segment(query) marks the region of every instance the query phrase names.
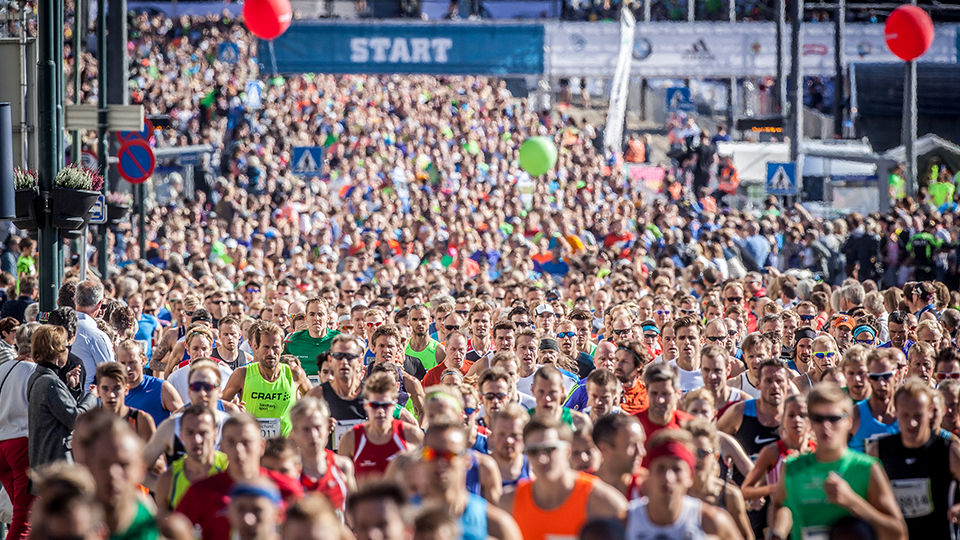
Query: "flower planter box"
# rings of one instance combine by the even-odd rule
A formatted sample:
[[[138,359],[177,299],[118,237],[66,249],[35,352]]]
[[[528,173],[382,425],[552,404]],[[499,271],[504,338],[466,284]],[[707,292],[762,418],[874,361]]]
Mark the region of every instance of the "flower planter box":
[[[16,217],[13,221],[14,225],[22,230],[36,230],[38,227],[37,219],[38,211],[38,205],[40,200],[38,188],[34,187],[33,189],[21,190],[15,191],[15,205]]]
[[[94,191],[54,187],[51,192],[51,208],[53,216],[53,225],[59,229],[74,230],[81,229],[89,219],[89,212],[100,192]]]
[[[107,214],[109,223],[113,225],[117,225],[123,222],[129,214],[132,206],[124,204],[107,204],[108,214]]]

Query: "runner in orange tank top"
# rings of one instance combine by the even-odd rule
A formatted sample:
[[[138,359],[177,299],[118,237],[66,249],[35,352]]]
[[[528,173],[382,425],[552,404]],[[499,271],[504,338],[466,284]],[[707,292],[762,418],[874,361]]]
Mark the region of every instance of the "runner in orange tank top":
[[[556,540],[577,537],[583,525],[590,520],[601,518],[623,519],[627,508],[627,501],[617,490],[594,476],[574,470],[570,464],[570,445],[572,434],[568,427],[559,422],[534,418],[524,428],[524,443],[531,470],[536,480],[522,481],[514,492],[504,495],[500,502],[501,506],[515,517],[525,540]]]

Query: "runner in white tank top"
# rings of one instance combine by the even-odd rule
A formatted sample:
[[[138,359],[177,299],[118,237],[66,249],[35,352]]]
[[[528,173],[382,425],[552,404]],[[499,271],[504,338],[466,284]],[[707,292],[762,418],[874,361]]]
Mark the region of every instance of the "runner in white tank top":
[[[633,540],[662,540],[673,539],[696,540],[707,539],[701,520],[701,510],[702,502],[698,499],[688,496],[684,496],[682,510],[677,520],[672,524],[665,526],[655,525],[649,518],[647,510],[648,498],[644,497],[632,502],[628,511],[626,531],[626,538]]]

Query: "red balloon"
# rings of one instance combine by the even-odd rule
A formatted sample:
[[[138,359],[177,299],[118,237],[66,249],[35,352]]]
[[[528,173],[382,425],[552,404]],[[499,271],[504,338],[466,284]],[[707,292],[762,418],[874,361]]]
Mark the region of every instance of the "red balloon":
[[[243,8],[243,14],[246,27],[256,36],[266,40],[271,40],[280,36],[289,28],[292,18],[292,12],[290,0],[245,0]]]
[[[884,34],[888,47],[893,54],[905,61],[913,60],[923,55],[930,47],[934,38],[934,25],[929,15],[922,9],[913,5],[901,5],[892,12],[886,21]]]

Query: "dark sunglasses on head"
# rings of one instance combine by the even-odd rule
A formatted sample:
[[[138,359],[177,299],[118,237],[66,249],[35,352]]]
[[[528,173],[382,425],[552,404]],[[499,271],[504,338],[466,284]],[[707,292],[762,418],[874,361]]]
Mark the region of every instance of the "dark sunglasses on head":
[[[330,358],[337,360],[343,360],[352,361],[360,358],[360,355],[346,352],[340,352],[336,353],[329,353]]]
[[[213,390],[217,387],[216,385],[208,382],[202,381],[196,381],[189,384],[189,391],[199,392],[204,391],[209,392]]]
[[[824,415],[813,413],[809,413],[809,418],[812,423],[819,424],[823,424],[827,423],[831,424],[835,424],[849,416],[847,414],[837,415]]]
[[[870,380],[879,381],[887,381],[891,379],[895,375],[896,371],[887,371],[889,372],[875,373],[868,373],[867,375]]]

